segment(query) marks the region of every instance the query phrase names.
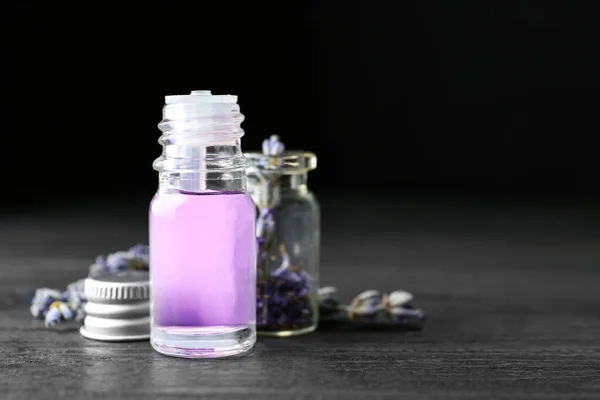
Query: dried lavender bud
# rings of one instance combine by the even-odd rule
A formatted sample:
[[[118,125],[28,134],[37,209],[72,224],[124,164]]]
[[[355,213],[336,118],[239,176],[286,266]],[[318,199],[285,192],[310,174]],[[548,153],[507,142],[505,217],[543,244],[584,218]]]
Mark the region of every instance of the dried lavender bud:
[[[81,307],[76,310],[75,319],[78,322],[83,322],[86,316],[85,309],[82,307]]]
[[[413,299],[413,295],[407,291],[398,290],[393,292],[386,296],[385,302],[391,307],[400,307],[410,303]]]
[[[348,309],[348,314],[351,319],[360,322],[374,322],[376,319],[380,310],[377,305],[369,304],[365,304],[359,307],[354,307],[350,306]]]
[[[275,219],[273,210],[265,207],[260,210],[257,218],[256,225],[256,235],[262,247],[263,246],[268,243],[272,242],[275,232]]]
[[[357,306],[366,305],[375,305],[377,306],[382,304],[383,300],[383,295],[379,291],[373,290],[367,290],[357,295],[353,301]]]
[[[327,316],[335,314],[339,311],[340,303],[336,296],[337,296],[337,289],[334,287],[326,287],[318,289],[320,316]]]
[[[37,318],[45,318],[46,314],[49,310],[51,304],[55,301],[60,300],[62,294],[57,290],[45,288],[40,288],[36,290],[36,291],[31,303],[30,310],[32,315]]]
[[[410,303],[413,298],[412,294],[404,291],[395,291],[386,296],[377,291],[371,290],[360,293],[348,306],[340,304],[335,297],[336,289],[332,287],[319,288],[320,308],[320,315],[323,321],[332,321],[352,323],[359,325],[376,325],[383,324],[387,321],[392,322],[400,327],[413,328],[420,328],[425,320],[425,315],[422,310],[414,308]]]
[[[357,296],[355,298],[347,309],[348,315],[350,319],[360,321],[374,321],[376,318],[379,311],[382,307],[383,301],[383,297],[381,293],[375,290],[369,290],[361,293]]]
[[[273,272],[266,279],[258,281],[257,302],[257,323],[260,329],[273,331],[296,330],[312,325],[314,312],[309,294],[311,282],[310,277],[300,270],[290,267],[290,260],[285,248],[281,247],[282,259],[281,266]]]
[[[137,244],[139,245],[134,246],[128,250],[128,259],[135,260],[141,262],[147,265],[149,264],[149,246],[141,244]]]
[[[85,278],[75,282],[68,285],[66,290],[63,294],[63,301],[66,302],[69,307],[74,313],[76,321],[81,321],[85,316],[84,308],[86,301],[84,290],[84,284]]]
[[[88,276],[92,277],[96,277],[108,274],[109,273],[109,269],[106,262],[106,257],[104,256],[98,256],[93,264],[90,266]]]
[[[53,308],[47,311],[45,318],[45,326],[48,327],[56,325],[61,319],[61,315],[59,310],[57,309],[59,308]]]
[[[47,313],[45,317],[45,323],[46,327],[55,325],[62,320],[69,320],[73,318],[73,313],[66,303],[60,301],[56,301],[51,304]]]
[[[108,255],[106,260],[106,264],[110,273],[114,273],[123,271],[129,269],[130,265],[129,253],[125,251],[119,251]]]
[[[402,324],[406,324],[414,321],[418,322],[422,322],[425,320],[425,316],[422,310],[418,309],[409,308],[403,307],[397,307],[399,308],[394,308],[388,311],[388,315],[391,320],[397,323]]]
[[[45,288],[37,289],[31,304],[30,309],[33,316],[45,320],[46,326],[53,326],[60,322],[74,319],[80,323],[85,317],[85,305],[87,300],[84,293],[84,278],[68,285],[64,292]],[[119,251],[106,256],[102,255],[98,256],[90,267],[88,273],[89,278],[110,274],[114,274],[128,269],[149,270],[149,249],[147,245],[138,244],[126,251]]]
[[[273,135],[269,138],[264,140],[262,146],[263,154],[272,156],[282,154],[285,150],[285,146],[280,140],[278,135]]]

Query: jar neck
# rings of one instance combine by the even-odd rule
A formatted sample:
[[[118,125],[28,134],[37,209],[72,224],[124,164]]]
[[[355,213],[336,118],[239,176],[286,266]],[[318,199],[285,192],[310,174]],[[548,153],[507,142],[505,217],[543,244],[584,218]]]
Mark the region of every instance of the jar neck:
[[[281,190],[294,191],[303,192],[303,193],[307,191],[307,173],[300,173],[298,174],[294,174],[282,175],[280,179],[280,186]]]
[[[253,199],[259,208],[272,208],[280,204],[283,197],[290,196],[299,196],[308,193],[307,180],[307,173],[288,174],[268,173],[263,172],[259,175],[251,173],[248,182],[248,189]]]

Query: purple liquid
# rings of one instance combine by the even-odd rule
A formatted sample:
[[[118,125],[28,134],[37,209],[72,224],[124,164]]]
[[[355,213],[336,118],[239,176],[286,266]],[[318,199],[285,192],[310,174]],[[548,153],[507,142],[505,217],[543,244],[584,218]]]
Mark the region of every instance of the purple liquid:
[[[153,199],[150,208],[150,260],[153,328],[196,328],[224,326],[243,326],[255,323],[256,271],[255,207],[249,195],[243,192],[220,192],[216,193],[157,193]]]

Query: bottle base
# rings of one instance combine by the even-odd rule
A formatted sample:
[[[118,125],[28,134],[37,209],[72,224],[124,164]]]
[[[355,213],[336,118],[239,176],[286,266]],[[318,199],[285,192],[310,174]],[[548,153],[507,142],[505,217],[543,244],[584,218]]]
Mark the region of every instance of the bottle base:
[[[310,333],[316,330],[317,325],[313,325],[304,328],[293,330],[271,331],[265,330],[258,330],[257,333],[259,336],[276,337],[285,337],[296,336],[305,334]]]
[[[158,352],[168,356],[184,358],[218,358],[242,355],[250,351],[256,342],[256,332],[254,324],[245,326],[222,326],[200,327],[153,327],[151,335],[151,345]]]

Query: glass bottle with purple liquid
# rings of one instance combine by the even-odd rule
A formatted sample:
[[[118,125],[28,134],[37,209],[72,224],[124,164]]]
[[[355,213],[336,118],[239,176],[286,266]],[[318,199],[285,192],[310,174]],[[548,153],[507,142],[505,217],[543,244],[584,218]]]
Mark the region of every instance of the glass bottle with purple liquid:
[[[256,262],[255,207],[246,189],[246,170],[248,162],[242,153],[240,140],[244,133],[241,124],[243,120],[236,96],[224,95],[213,95],[208,91],[196,91],[188,95],[166,97],[162,121],[159,125],[162,135],[159,141],[163,147],[162,155],[154,162],[154,167],[159,173],[159,188],[150,205],[150,230],[151,314],[152,318],[151,343],[154,349],[166,355],[193,358],[212,358],[241,354],[251,349],[256,340]]]

